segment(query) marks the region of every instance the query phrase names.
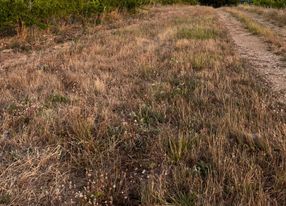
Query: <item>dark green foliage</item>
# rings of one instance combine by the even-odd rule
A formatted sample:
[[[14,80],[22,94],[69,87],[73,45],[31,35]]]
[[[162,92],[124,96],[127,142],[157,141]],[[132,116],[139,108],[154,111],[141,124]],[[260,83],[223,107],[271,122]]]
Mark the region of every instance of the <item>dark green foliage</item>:
[[[148,2],[148,0],[71,0],[73,1],[67,0],[0,0],[0,28],[15,26],[17,26],[20,31],[23,26],[27,26],[36,25],[41,28],[45,28],[49,25],[50,21],[55,19],[66,18],[70,16],[90,17],[115,8],[131,10],[143,4]]]
[[[285,8],[286,6],[286,0],[254,0],[254,4],[256,5],[270,7],[281,8]]]
[[[45,29],[56,19],[66,19],[66,20],[72,16],[77,16],[87,18],[99,15],[103,12],[115,9],[132,11],[141,6],[152,3],[170,4],[179,3],[197,4],[198,2],[204,5],[210,5],[216,7],[227,5],[235,5],[239,3],[239,0],[170,0],[71,0],[73,1],[67,0],[0,0],[0,34],[3,35],[15,34],[15,28],[18,27],[18,32],[22,31],[23,27],[35,25],[40,28]],[[254,3],[258,5],[281,8],[286,6],[286,0],[255,0]]]
[[[197,4],[199,2],[205,5],[211,5],[217,7],[224,5],[237,4],[239,0],[163,0],[71,0],[4,0],[0,0],[0,33],[5,34],[14,33],[12,28],[18,28],[18,32],[22,31],[23,27],[35,25],[43,29],[47,28],[56,19],[63,19],[67,20],[71,17],[77,16],[82,18],[89,18],[97,16],[103,12],[115,9],[132,11],[141,6],[152,3],[170,4],[179,3]],[[275,0],[265,0],[257,1],[256,2],[273,1]],[[286,0],[278,0],[277,2],[284,1]]]
[[[239,0],[200,0],[200,3],[204,5],[210,5],[215,7],[219,7],[227,5],[236,5],[241,1]]]
[[[195,4],[198,2],[195,0],[71,0],[4,0],[0,0],[0,33],[3,29],[4,32],[9,30],[10,28],[17,27],[19,33],[24,26],[30,26],[35,25],[39,27],[44,29],[52,22],[56,19],[67,19],[72,16],[87,17],[97,16],[103,12],[108,11],[115,9],[132,11],[141,6],[147,4],[152,3],[156,3],[169,4],[182,2],[187,3]]]
[[[163,4],[170,4],[181,3],[185,3],[189,4],[194,5],[198,3],[198,0],[159,0],[158,2],[162,3]]]

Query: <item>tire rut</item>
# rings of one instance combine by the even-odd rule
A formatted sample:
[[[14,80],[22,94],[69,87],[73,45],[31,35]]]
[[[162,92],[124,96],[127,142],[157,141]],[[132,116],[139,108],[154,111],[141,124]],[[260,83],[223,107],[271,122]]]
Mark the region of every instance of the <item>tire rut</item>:
[[[273,22],[268,20],[264,17],[261,15],[251,12],[250,12],[243,10],[240,9],[240,11],[244,13],[246,15],[250,17],[259,23],[265,25],[274,31],[280,36],[283,38],[284,42],[285,44],[286,42],[286,26],[279,26]]]
[[[286,102],[286,64],[285,57],[280,56],[269,51],[269,46],[259,37],[252,34],[247,30],[244,27],[240,22],[228,13],[218,9],[218,14],[222,22],[226,27],[237,48],[238,53],[240,54],[241,58],[246,59],[248,63],[270,86],[273,91],[279,95],[278,101],[284,103]]]

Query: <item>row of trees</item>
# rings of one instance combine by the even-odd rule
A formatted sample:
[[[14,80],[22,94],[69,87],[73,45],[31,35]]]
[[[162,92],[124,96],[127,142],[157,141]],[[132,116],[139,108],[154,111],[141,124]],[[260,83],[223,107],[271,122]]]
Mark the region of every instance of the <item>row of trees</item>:
[[[238,0],[165,0],[0,0],[0,30],[4,28],[18,27],[20,31],[25,26],[30,26],[35,25],[41,28],[45,28],[57,19],[68,19],[75,16],[86,18],[116,9],[123,10],[132,10],[143,5],[158,3],[164,4],[183,3],[195,4],[200,3],[216,6],[220,6],[226,4],[236,3]]]
[[[200,3],[206,5],[210,5],[216,7],[220,7],[226,5],[236,5],[241,1],[239,0],[200,0]]]

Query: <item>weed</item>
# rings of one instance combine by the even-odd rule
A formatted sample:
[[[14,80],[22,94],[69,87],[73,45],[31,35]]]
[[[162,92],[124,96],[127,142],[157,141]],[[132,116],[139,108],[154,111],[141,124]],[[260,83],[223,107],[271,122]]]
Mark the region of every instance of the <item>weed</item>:
[[[166,153],[172,162],[177,163],[185,157],[185,156],[192,148],[193,139],[187,134],[185,134],[179,133],[178,137],[171,137],[167,138],[166,143],[164,143]]]

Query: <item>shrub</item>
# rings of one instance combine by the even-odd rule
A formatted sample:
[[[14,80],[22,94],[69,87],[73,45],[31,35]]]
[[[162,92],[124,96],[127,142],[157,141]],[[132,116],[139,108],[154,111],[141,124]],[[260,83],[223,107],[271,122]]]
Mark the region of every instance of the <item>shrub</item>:
[[[159,3],[166,4],[170,4],[181,3],[185,3],[193,5],[197,4],[199,2],[196,0],[160,0]]]
[[[168,0],[72,0],[74,1],[66,0],[0,0],[0,31],[5,30],[9,30],[9,28],[18,27],[18,32],[21,32],[23,27],[35,25],[41,28],[46,28],[52,20],[65,18],[70,16],[91,17],[98,14],[115,9],[132,11],[141,6],[146,4],[158,2],[158,3],[167,4],[181,3],[196,4],[199,2],[204,5],[211,5],[215,7],[223,6],[224,5],[237,4],[240,0]],[[275,1],[273,0],[263,0],[264,1]],[[262,2],[262,0],[256,2]],[[277,4],[281,1],[279,0]]]
[[[236,5],[241,1],[237,0],[200,0],[200,3],[204,5],[210,5],[216,7],[220,7],[226,5]]]
[[[285,8],[286,6],[286,1],[284,0],[254,0],[254,4],[256,5],[270,7],[281,8]]]
[[[56,19],[65,18],[71,16],[90,17],[101,13],[105,11],[109,11],[114,9],[125,10],[131,11],[145,4],[157,2],[164,4],[169,4],[182,2],[194,4],[198,2],[195,0],[72,0],[74,1],[66,0],[0,0],[0,32],[3,28],[6,29],[13,27],[18,27],[19,31],[21,31],[23,26],[27,26],[36,25],[41,28],[46,28],[49,24],[50,19]]]

